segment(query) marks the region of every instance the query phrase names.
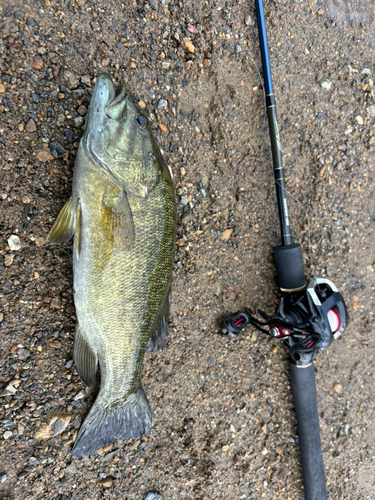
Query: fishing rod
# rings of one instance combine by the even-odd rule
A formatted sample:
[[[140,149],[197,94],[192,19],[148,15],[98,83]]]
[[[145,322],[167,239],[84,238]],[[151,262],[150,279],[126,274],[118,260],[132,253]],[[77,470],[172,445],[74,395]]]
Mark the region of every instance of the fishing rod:
[[[343,297],[334,284],[329,279],[314,277],[307,283],[305,278],[301,248],[299,244],[292,243],[286,195],[285,183],[276,110],[276,103],[273,91],[270,65],[262,0],[255,0],[265,91],[265,95],[271,147],[281,234],[281,245],[273,248],[278,284],[283,295],[274,315],[270,316],[263,311],[258,311],[263,321],[260,321],[247,312],[241,312],[222,321],[222,330],[232,337],[237,337],[243,328],[250,324],[273,339],[279,339],[288,348],[290,378],[296,415],[301,455],[305,500],[326,500],[327,496],[321,447],[314,368],[313,361],[315,354],[328,348],[332,341],[341,335],[347,325],[347,312]]]

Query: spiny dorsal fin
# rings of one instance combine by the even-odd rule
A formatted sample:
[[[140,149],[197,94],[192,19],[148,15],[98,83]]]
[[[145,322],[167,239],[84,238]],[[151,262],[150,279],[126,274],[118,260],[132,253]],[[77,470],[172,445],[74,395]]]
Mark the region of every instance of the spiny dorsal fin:
[[[76,226],[75,239],[76,257],[79,261],[79,257],[81,248],[81,231],[82,215],[80,199],[78,198],[77,197],[76,214]]]
[[[97,355],[90,344],[86,336],[82,331],[77,323],[75,334],[75,338],[73,352],[73,359],[79,375],[86,386],[89,387],[95,382],[97,367]]]
[[[71,239],[75,231],[75,220],[74,213],[72,209],[72,198],[70,198],[65,204],[60,212],[51,229],[47,238],[47,243],[65,243]]]

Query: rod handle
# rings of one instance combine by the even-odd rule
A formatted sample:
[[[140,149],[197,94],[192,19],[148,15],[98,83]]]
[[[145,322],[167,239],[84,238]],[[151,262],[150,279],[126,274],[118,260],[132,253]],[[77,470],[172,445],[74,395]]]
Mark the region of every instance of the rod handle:
[[[304,487],[305,493],[305,500],[327,500],[320,436],[315,380],[314,367],[312,363],[306,367],[296,367],[290,363],[290,376],[295,408],[300,446]]]

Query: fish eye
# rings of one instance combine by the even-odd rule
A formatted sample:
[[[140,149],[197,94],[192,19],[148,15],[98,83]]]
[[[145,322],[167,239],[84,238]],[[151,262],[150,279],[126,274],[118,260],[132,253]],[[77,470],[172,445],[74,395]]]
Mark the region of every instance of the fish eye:
[[[142,129],[146,127],[147,123],[147,118],[142,115],[138,115],[140,116],[137,116],[136,120],[138,124]]]

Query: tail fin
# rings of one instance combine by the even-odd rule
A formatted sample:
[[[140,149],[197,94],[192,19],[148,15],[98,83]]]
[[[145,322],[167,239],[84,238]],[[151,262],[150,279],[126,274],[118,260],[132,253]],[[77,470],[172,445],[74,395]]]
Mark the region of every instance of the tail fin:
[[[149,405],[143,390],[139,389],[137,393],[133,393],[126,399],[122,405],[116,406],[112,404],[107,406],[103,405],[101,401],[97,399],[83,423],[78,434],[71,453],[73,458],[79,458],[91,454],[97,450],[117,439],[123,440],[136,439],[148,434],[151,426],[151,413]]]

